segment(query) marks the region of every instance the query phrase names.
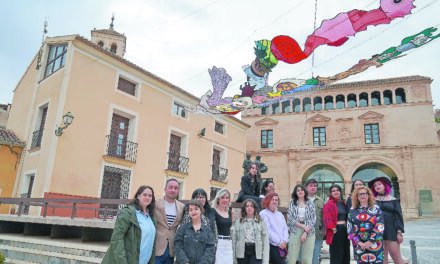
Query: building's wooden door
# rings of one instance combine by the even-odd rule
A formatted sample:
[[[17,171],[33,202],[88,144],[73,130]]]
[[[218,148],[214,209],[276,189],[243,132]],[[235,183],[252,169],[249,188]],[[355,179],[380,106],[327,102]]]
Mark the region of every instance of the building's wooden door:
[[[113,113],[109,142],[109,149],[108,154],[113,157],[125,159],[127,140],[129,124],[129,119],[119,115]]]
[[[169,152],[168,169],[170,170],[179,172],[180,160],[181,139],[181,137],[171,134],[170,141]]]

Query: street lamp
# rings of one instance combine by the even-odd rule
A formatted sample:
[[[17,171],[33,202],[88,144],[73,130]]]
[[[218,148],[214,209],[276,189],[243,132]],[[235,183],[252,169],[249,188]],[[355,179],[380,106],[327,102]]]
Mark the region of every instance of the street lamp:
[[[69,112],[64,115],[63,114],[63,118],[64,126],[62,127],[58,127],[55,131],[55,135],[57,136],[61,136],[63,133],[64,129],[66,129],[72,122],[74,118],[70,111]]]

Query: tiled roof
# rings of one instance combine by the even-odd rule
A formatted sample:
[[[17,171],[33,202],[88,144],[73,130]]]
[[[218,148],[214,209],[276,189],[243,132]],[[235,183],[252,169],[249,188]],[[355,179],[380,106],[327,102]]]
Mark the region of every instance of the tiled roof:
[[[13,131],[2,128],[0,128],[0,143],[4,143],[11,144],[20,145],[24,146],[26,144],[20,140],[15,134]]]
[[[121,36],[125,37],[126,36],[114,30],[110,29],[101,29],[99,30],[95,30],[91,31],[94,32],[108,34],[117,36]]]

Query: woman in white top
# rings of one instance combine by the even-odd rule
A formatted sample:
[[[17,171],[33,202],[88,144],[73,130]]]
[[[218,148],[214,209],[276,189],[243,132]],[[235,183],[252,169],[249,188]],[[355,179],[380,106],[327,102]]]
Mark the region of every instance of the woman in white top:
[[[306,188],[302,185],[298,184],[295,187],[291,195],[292,199],[288,212],[288,224],[290,232],[289,245],[289,253],[287,257],[288,264],[292,264],[296,263],[300,249],[302,253],[301,260],[303,264],[310,264],[312,263],[315,240],[315,232],[314,227],[316,219],[315,207],[312,201],[307,196],[308,194]]]

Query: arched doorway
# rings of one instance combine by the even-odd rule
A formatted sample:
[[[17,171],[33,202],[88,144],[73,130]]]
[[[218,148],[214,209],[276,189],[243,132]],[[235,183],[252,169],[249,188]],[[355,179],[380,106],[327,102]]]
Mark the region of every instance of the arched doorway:
[[[303,184],[309,179],[313,179],[317,180],[318,184],[318,190],[316,195],[322,198],[327,202],[329,195],[329,189],[332,184],[338,184],[342,189],[344,194],[344,181],[342,176],[340,172],[334,167],[330,165],[324,164],[319,164],[313,166],[307,170],[303,176]]]
[[[400,190],[397,176],[391,168],[386,165],[379,163],[369,163],[361,166],[357,169],[353,175],[352,180],[360,179],[367,183],[371,180],[377,177],[381,177],[383,176],[388,177],[391,181],[392,185],[392,195],[400,200]]]

